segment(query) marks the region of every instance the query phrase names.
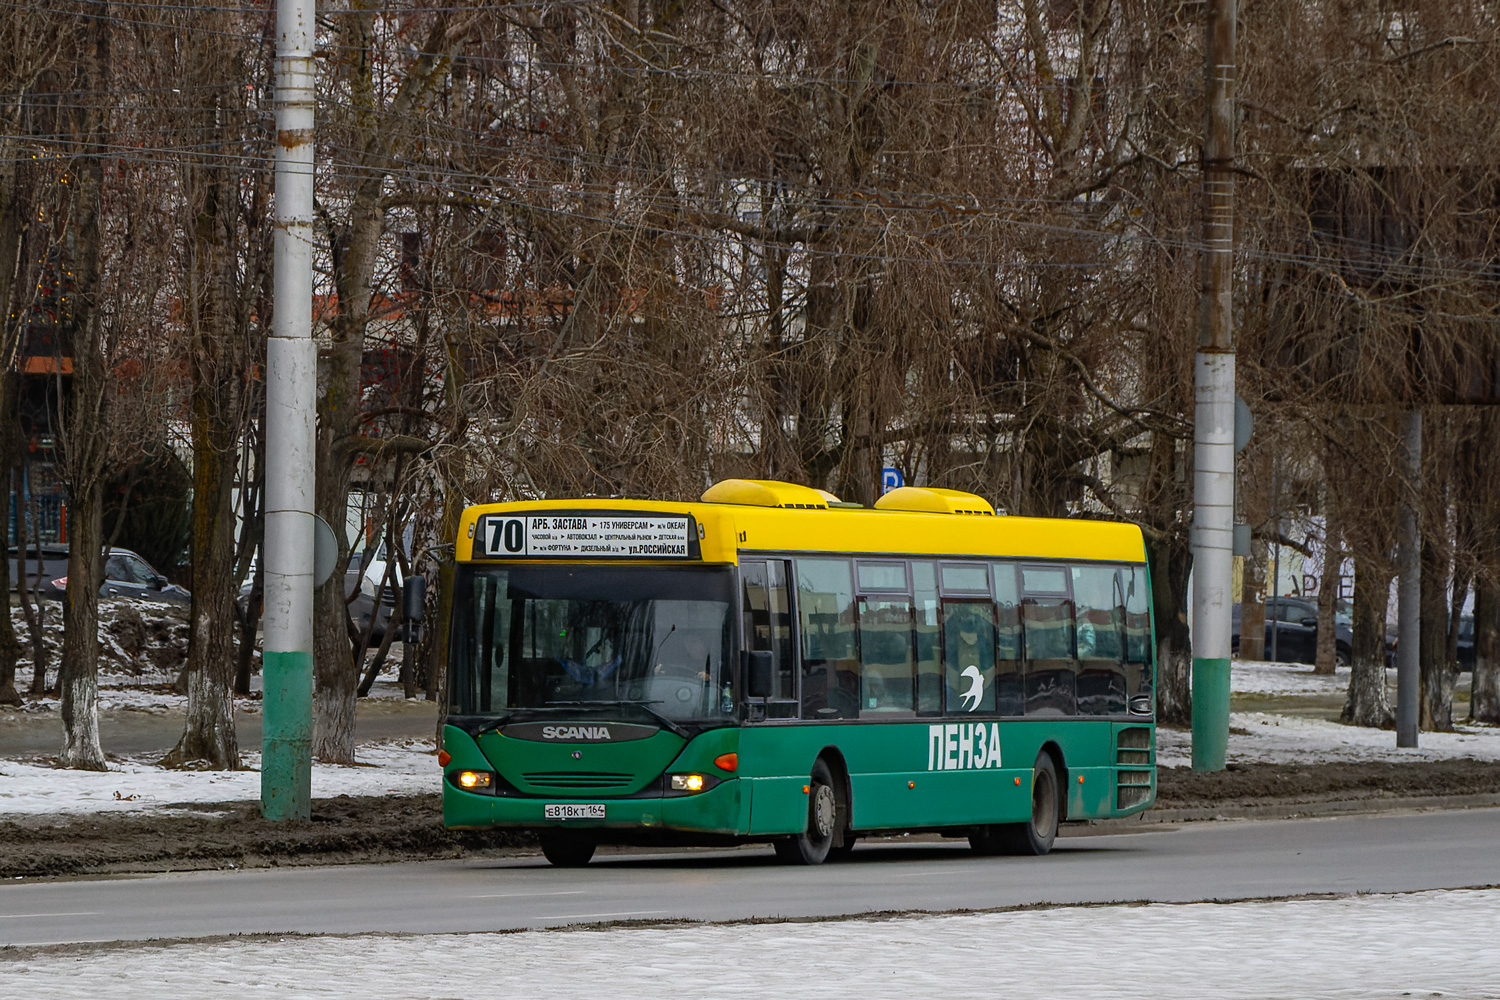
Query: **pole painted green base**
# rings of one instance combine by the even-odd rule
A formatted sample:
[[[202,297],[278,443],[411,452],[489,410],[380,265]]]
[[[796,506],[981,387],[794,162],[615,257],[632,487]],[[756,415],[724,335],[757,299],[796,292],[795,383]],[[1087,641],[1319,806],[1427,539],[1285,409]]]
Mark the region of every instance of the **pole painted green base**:
[[[1230,704],[1230,658],[1194,658],[1192,665],[1192,766],[1194,770],[1205,771],[1225,770],[1226,765]]]
[[[261,797],[263,818],[274,821],[310,818],[311,806],[310,781],[311,769],[313,657],[310,652],[268,652],[263,653],[263,732]]]

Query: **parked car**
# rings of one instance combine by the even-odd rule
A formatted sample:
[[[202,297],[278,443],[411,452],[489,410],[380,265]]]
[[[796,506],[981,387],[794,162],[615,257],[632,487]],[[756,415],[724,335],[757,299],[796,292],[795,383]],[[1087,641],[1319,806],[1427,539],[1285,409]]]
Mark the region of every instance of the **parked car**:
[[[1273,630],[1275,634],[1274,650],[1276,662],[1316,663],[1318,609],[1316,600],[1300,597],[1279,597],[1266,599],[1265,656],[1269,661],[1273,655]],[[1335,664],[1346,667],[1352,660],[1352,619],[1346,610],[1335,610]],[[1232,611],[1233,625],[1232,647],[1235,652],[1239,650],[1241,626],[1241,605],[1235,604]]]
[[[1456,658],[1458,672],[1468,672],[1473,670],[1475,662],[1475,625],[1473,616],[1460,616],[1457,638]]]
[[[1456,647],[1456,667],[1459,673],[1473,671],[1475,660],[1475,626],[1473,617],[1469,615],[1460,616]],[[1388,629],[1388,667],[1396,667],[1396,653],[1399,643],[1397,629],[1393,626]]]
[[[385,547],[382,545],[373,550],[365,550],[352,553],[345,575],[345,594],[347,599],[358,587],[359,593],[349,601],[349,612],[355,626],[361,630],[371,627],[374,596],[383,581],[386,571]],[[383,639],[386,626],[396,606],[402,582],[402,576],[398,565],[394,587],[388,585],[383,593],[379,615],[375,615],[370,637],[371,645],[378,645]],[[250,577],[240,588],[239,602],[240,614],[244,614],[252,586],[254,567],[253,563]]]
[[[22,572],[25,573],[29,589],[38,589],[54,578],[66,577],[69,552],[67,545],[44,543],[40,546],[41,569],[38,573],[38,546],[28,544],[23,557],[14,546],[10,550],[10,588],[16,591]]]
[[[186,589],[171,583],[142,557],[131,550],[120,548],[111,548],[105,562],[104,571],[105,579],[99,591],[99,597],[124,597],[159,603],[187,606],[191,603],[191,594]],[[67,584],[66,549],[62,549],[61,575],[44,580],[38,588],[39,596],[60,600],[65,592]],[[44,569],[46,564],[44,549]]]

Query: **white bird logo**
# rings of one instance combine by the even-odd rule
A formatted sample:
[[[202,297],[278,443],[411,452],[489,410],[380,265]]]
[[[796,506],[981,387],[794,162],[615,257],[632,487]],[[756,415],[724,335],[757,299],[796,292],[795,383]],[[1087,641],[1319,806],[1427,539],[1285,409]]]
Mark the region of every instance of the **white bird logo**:
[[[969,679],[971,683],[969,687],[961,696],[965,703],[965,711],[973,711],[978,707],[983,697],[984,679],[977,665],[970,665],[962,671],[961,676]],[[972,704],[967,703],[972,699]]]

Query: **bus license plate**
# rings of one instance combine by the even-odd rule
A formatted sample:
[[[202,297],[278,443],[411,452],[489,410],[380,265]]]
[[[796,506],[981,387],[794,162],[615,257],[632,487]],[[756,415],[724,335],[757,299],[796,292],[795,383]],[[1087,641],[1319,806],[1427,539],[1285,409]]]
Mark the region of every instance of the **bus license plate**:
[[[566,803],[564,804],[544,804],[544,818],[559,820],[588,819],[605,819],[605,804],[580,804]]]

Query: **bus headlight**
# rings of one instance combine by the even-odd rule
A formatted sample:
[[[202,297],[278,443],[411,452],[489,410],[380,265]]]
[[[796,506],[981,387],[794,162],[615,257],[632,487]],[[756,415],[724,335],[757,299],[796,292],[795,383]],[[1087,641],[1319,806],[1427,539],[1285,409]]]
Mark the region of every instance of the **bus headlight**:
[[[672,791],[701,792],[705,786],[705,780],[703,775],[694,773],[692,774],[679,774],[670,776],[670,787]]]
[[[456,779],[458,786],[466,790],[487,789],[491,787],[493,776],[490,772],[465,770],[458,772]]]

